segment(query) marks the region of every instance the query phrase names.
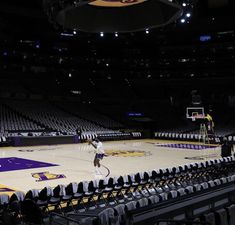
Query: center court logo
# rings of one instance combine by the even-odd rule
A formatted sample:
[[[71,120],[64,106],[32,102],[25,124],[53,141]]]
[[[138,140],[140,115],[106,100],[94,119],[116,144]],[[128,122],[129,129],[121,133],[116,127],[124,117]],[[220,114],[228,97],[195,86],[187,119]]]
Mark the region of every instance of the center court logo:
[[[33,173],[31,174],[33,178],[34,178],[38,179],[35,181],[37,182],[52,180],[57,179],[66,178],[66,176],[62,174],[53,174],[47,171],[45,172]]]
[[[108,156],[123,157],[141,157],[151,155],[151,153],[149,152],[138,150],[105,150],[105,154]]]

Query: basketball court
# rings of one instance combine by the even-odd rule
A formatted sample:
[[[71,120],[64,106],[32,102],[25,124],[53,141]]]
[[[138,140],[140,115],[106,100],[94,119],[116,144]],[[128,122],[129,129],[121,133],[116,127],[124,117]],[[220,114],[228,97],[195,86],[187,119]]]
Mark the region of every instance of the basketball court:
[[[54,187],[59,184],[68,184],[71,182],[78,182],[88,180],[101,179],[110,176],[116,176],[162,168],[177,166],[193,162],[203,161],[220,157],[220,147],[215,145],[207,145],[194,142],[194,143],[166,140],[146,139],[144,140],[139,140],[103,142],[104,148],[108,156],[101,161],[102,167],[102,175],[95,175],[93,166],[94,152],[94,148],[86,143],[79,144],[63,145],[38,146],[30,147],[4,147],[0,148],[0,193],[11,193],[16,190],[25,191],[35,188],[40,189],[46,186]]]

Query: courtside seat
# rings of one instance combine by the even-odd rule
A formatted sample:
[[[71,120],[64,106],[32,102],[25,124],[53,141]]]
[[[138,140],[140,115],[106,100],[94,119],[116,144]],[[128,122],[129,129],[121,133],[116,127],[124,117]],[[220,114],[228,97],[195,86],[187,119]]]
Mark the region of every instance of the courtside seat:
[[[147,171],[149,172],[144,172],[144,179],[147,180],[147,186],[150,191],[151,192],[153,193],[151,194],[155,193],[155,188],[156,184],[155,180],[153,176],[153,171]]]
[[[155,186],[161,185],[160,184],[162,175],[161,174],[159,170],[153,170],[152,173],[152,178],[154,181],[155,182]]]
[[[209,180],[211,181],[208,181],[208,186],[211,188],[216,186],[215,182],[213,180]]]
[[[153,196],[148,197],[149,205],[158,203],[160,200],[159,201],[159,196],[155,195],[151,195]]]
[[[185,192],[186,194],[190,194],[194,192],[194,190],[193,186],[189,186],[185,187]]]
[[[113,189],[114,194],[115,192],[115,198],[118,203],[122,203],[125,202],[125,193],[129,191],[128,190],[130,187],[130,185],[125,185],[123,176],[121,176],[117,178],[116,176],[114,179],[115,180],[114,183],[115,183]]]
[[[163,201],[169,200],[168,199],[168,192],[163,192],[158,195],[160,202]]]
[[[136,175],[135,173],[135,182],[137,182],[140,189],[143,189],[144,187],[148,182],[148,178],[149,178],[147,173],[141,173],[137,173]],[[144,174],[145,174],[145,178],[144,175]]]
[[[73,195],[72,194],[70,195],[66,194],[66,192],[65,185],[57,185],[53,190],[53,194],[54,196],[52,197],[57,198],[61,199],[60,200],[60,206],[63,204],[66,204],[66,207],[61,207],[62,208],[67,210],[67,209],[70,205],[73,209],[72,204],[72,199]]]
[[[228,157],[224,157],[223,160],[224,163],[227,163],[228,161]]]
[[[25,198],[26,199],[30,199],[36,202],[37,202],[37,201],[39,197],[39,190],[37,189],[30,189],[27,193],[26,191]]]
[[[131,175],[127,175],[128,181],[132,187],[133,189],[134,187],[134,189],[138,187],[139,184],[135,181],[135,174],[129,174]]]
[[[86,184],[85,185],[83,181],[84,188],[83,191],[84,189],[83,204],[84,204],[86,209],[89,210],[94,209],[98,207],[96,203],[96,199],[98,199],[99,193],[94,192],[96,191],[96,190],[95,186],[94,181],[90,181],[90,182]],[[86,203],[85,201],[86,198]]]
[[[178,166],[179,173],[182,177],[183,174],[184,176],[185,170],[184,166]]]
[[[38,197],[36,201],[36,203],[44,212],[49,211],[48,206],[48,194],[50,193],[47,193],[47,188],[42,189],[38,194]]]
[[[106,206],[107,204],[107,203],[104,198],[103,193],[105,188],[104,181],[102,178],[101,180],[97,180],[93,181],[94,187],[95,188],[94,191],[93,198],[94,202],[98,208],[99,207],[102,208]]]
[[[124,198],[128,200],[133,200],[132,187],[132,183],[128,176],[129,175],[123,175],[125,176],[121,176],[120,179],[123,180],[124,184],[123,185],[122,191],[123,191]]]
[[[136,208],[140,208],[148,206],[149,204],[148,198],[142,198],[138,200],[137,199]]]
[[[107,193],[113,190],[114,186],[114,179],[111,177],[107,178],[106,177],[104,181],[105,189],[104,187],[104,192]]]
[[[163,188],[159,186],[160,187],[156,187],[155,189],[157,194],[160,194],[164,192],[164,189]]]
[[[180,177],[180,172],[179,167],[173,167],[171,171],[171,173],[172,179],[171,179],[174,184],[177,184]]]
[[[232,178],[233,177],[229,176],[225,179],[227,179],[227,182],[232,182]]]
[[[215,185],[221,185],[221,183],[220,179],[215,179],[214,181]]]
[[[216,165],[220,164],[220,161],[218,159],[214,159],[213,162],[214,165]]]
[[[121,187],[120,192],[122,195],[123,191],[125,193],[127,189],[131,188],[130,187],[130,184],[129,183],[125,183],[124,178],[125,177],[121,176],[117,178],[117,182],[116,185],[120,187]]]
[[[140,185],[138,181],[135,180],[136,174],[129,174],[131,175],[127,175],[128,179],[128,181],[131,185],[131,193],[134,198],[140,198],[142,197],[139,191],[139,185]]]
[[[141,193],[142,195],[146,197],[146,196],[150,196],[151,195],[150,188],[152,192],[153,191],[151,186],[154,184],[150,183],[150,177],[148,172],[143,172],[145,173],[137,173],[136,176],[135,180],[137,180],[139,184],[138,189]]]
[[[82,199],[83,195],[84,195],[83,188],[83,184],[82,182],[78,183],[81,185],[79,187],[78,184],[75,182],[71,182],[73,183],[68,184],[65,188],[66,195],[71,196],[72,196],[72,199]]]
[[[50,207],[53,207],[55,211],[60,205],[60,199],[61,198],[52,196],[54,195],[53,192],[53,188],[49,187],[44,187],[39,193],[39,197],[36,203],[39,207],[44,208],[46,208],[49,212]]]
[[[109,203],[109,199],[111,202],[111,199],[113,204],[115,200],[114,199],[113,191],[114,189],[115,184],[114,183],[114,179],[111,177],[107,178],[105,178],[104,181],[104,187],[102,195],[103,199],[107,200],[106,201],[107,206]]]
[[[207,166],[207,161],[203,161],[205,162],[202,162],[203,168],[207,168],[208,164]]]
[[[201,182],[201,186],[203,190],[210,188],[209,187],[208,183],[207,182],[203,182],[202,184]]]
[[[202,162],[198,162],[197,164],[198,170],[198,172],[203,172],[205,170],[204,166]]]
[[[91,182],[83,182],[83,185],[84,197],[88,197],[88,198],[94,194],[95,190],[94,184],[93,181],[89,181]]]
[[[5,194],[0,194],[0,210],[4,204],[5,205],[9,203],[9,198],[10,200],[9,195]]]
[[[9,202],[12,202],[16,200],[20,202],[21,201],[23,201],[25,197],[25,193],[21,191],[17,191],[15,192],[11,195],[11,196],[9,200]]]
[[[235,175],[232,175],[231,178],[232,181],[235,181]]]
[[[185,188],[179,188],[177,191],[177,196],[183,196],[187,194],[187,191],[186,193]]]
[[[228,181],[229,180],[225,177],[224,177],[220,178],[221,185],[222,184],[226,184]]]
[[[174,183],[170,183],[167,185],[169,188],[169,190],[176,190],[180,187],[177,187]]]
[[[231,156],[227,156],[229,157],[226,157],[228,161],[228,162],[232,162],[233,161],[233,157]]]
[[[75,183],[77,182],[72,182],[65,187],[66,195],[72,195],[72,199],[71,203],[75,211],[82,211],[86,210],[86,208],[84,202],[84,193],[83,182]]]
[[[202,188],[201,184],[194,184],[193,186],[194,192],[197,192],[202,190]]]

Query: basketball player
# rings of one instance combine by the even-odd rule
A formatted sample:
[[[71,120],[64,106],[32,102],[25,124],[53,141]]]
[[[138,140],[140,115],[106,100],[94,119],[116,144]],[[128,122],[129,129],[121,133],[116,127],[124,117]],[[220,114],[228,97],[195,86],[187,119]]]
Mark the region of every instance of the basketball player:
[[[100,160],[102,160],[105,154],[103,147],[103,145],[101,141],[97,138],[96,138],[92,140],[88,140],[88,145],[92,144],[91,145],[95,148],[95,156],[94,160],[93,164],[94,162],[95,171],[96,175],[102,175],[102,174],[99,169],[100,167]]]

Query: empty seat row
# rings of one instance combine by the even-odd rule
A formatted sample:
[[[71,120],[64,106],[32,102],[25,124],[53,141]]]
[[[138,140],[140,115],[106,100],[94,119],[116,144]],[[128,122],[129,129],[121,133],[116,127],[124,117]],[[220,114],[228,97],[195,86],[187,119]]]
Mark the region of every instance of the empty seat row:
[[[165,139],[174,140],[190,141],[194,141],[201,140],[206,137],[203,137],[203,135],[198,134],[186,133],[180,133],[162,132],[155,132],[154,135],[155,138]],[[212,138],[208,137],[205,138],[210,141],[214,141],[216,143],[220,143],[220,137],[214,137]],[[235,141],[235,136],[234,139]]]

